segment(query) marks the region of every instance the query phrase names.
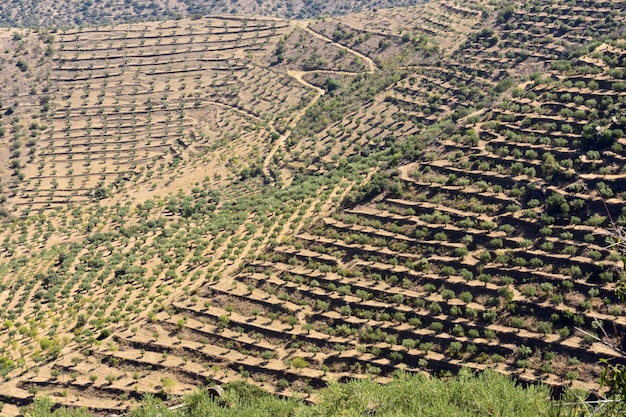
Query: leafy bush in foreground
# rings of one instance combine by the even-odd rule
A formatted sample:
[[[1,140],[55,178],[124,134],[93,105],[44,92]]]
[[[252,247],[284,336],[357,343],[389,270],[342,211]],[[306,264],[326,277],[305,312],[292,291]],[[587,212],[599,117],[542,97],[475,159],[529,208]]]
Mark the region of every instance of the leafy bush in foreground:
[[[361,416],[368,412],[374,412],[378,416],[480,416],[528,416],[547,415],[550,407],[546,400],[549,396],[549,388],[542,386],[532,386],[525,388],[517,385],[509,379],[492,371],[488,371],[475,377],[470,372],[461,372],[458,377],[448,380],[432,379],[422,375],[412,376],[401,374],[392,382],[386,385],[381,385],[371,381],[355,381],[344,384],[332,384],[319,394],[322,400],[311,415],[318,416]]]
[[[414,375],[398,372],[395,379],[388,384],[382,385],[371,380],[356,380],[343,384],[335,382],[318,392],[318,404],[309,405],[300,400],[279,398],[268,394],[256,387],[241,381],[224,385],[225,392],[222,398],[212,399],[206,391],[201,390],[184,398],[184,407],[171,411],[158,399],[149,395],[145,397],[141,405],[128,413],[128,417],[209,417],[213,416],[228,417],[286,417],[290,416],[315,417],[351,416],[358,417],[366,415],[384,416],[457,417],[489,417],[586,416],[591,410],[584,404],[575,409],[568,405],[564,406],[550,401],[550,389],[545,386],[522,387],[507,377],[490,370],[478,375],[463,369],[457,377],[446,379],[430,378],[420,374]],[[41,397],[23,411],[26,417],[89,417],[88,411],[60,408],[52,412],[52,403],[47,397]],[[623,405],[621,410],[610,409],[595,415],[602,416],[624,415]],[[565,396],[578,399],[579,395],[569,394]]]

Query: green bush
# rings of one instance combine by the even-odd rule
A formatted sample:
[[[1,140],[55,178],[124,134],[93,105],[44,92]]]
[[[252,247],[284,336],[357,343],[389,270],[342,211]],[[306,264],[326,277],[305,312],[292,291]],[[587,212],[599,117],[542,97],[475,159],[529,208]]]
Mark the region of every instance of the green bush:
[[[331,382],[328,387],[319,391],[318,404],[308,405],[297,399],[286,399],[272,396],[252,384],[241,381],[224,384],[224,396],[216,399],[212,398],[207,391],[202,389],[184,398],[185,407],[170,411],[161,400],[150,395],[146,395],[139,406],[128,413],[128,417],[218,417],[263,417],[275,416],[332,417],[339,416],[358,417],[374,413],[378,416],[475,417],[489,416],[530,417],[556,414],[558,405],[544,399],[550,396],[550,388],[540,385],[531,385],[525,388],[515,383],[509,378],[490,370],[476,375],[463,368],[456,377],[444,379],[429,378],[421,374],[411,375],[398,370],[390,383],[383,385],[371,380],[355,380],[345,383]],[[60,408],[52,412],[53,403],[47,397],[38,397],[33,404],[23,410],[25,417],[86,417],[90,415],[85,410]],[[531,366],[527,360],[520,360],[517,365],[524,368]],[[281,388],[286,388],[290,383],[286,380],[279,380]],[[499,362],[505,359],[494,353],[492,361]],[[458,344],[450,347],[455,353],[462,347]],[[579,376],[573,371],[566,378],[575,379]],[[379,370],[372,367],[367,371],[374,374]],[[428,364],[424,361],[420,366]]]
[[[308,366],[309,366],[309,364],[304,358],[300,357],[294,357],[290,362],[293,367],[298,368],[304,368]]]

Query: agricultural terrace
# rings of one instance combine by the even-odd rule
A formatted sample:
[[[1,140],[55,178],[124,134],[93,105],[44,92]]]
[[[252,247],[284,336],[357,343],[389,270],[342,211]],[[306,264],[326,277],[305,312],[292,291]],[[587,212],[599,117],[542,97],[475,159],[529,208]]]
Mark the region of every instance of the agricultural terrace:
[[[7,378],[0,387],[10,412],[44,394],[69,407],[85,406],[98,413],[121,413],[146,393],[164,397],[192,392],[197,385],[245,380],[268,391],[313,400],[328,381],[368,377],[387,383],[400,368],[409,372],[450,375],[465,367],[478,372],[490,368],[523,382],[550,386],[555,397],[571,386],[599,394],[600,358],[620,359],[613,347],[623,346],[626,318],[614,290],[625,274],[611,232],[624,222],[625,70],[624,1],[516,2],[498,6],[476,0],[460,4],[445,0],[423,5],[300,22],[216,17],[56,32],[50,67],[50,106],[40,116],[32,157],[17,155],[19,173],[7,201],[7,210],[24,214],[2,224],[2,369]],[[5,132],[5,146],[14,143],[30,114],[16,106],[22,128]]]

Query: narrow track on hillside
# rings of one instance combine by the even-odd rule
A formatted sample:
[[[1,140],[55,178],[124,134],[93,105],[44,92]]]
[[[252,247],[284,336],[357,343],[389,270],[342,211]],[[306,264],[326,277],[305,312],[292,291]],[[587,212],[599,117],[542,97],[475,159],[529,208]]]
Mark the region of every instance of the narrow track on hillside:
[[[303,80],[303,75],[309,72],[288,70],[288,74],[297,81],[306,87],[311,88],[315,91],[315,95],[309,103],[295,114],[283,134],[276,140],[274,145],[266,157],[263,164],[263,171],[267,179],[270,178],[271,174],[269,170],[269,167],[275,154],[280,147],[282,147],[286,140],[291,134],[291,130],[296,126],[299,121],[304,115],[326,92],[322,89],[311,84]]]
[[[288,70],[287,74],[304,86],[315,91],[315,95],[307,105],[296,113],[285,130],[276,141],[274,145],[266,157],[263,164],[263,171],[266,178],[271,178],[271,174],[269,167],[276,152],[283,146],[285,142],[290,136],[292,130],[306,113],[322,96],[326,94],[325,90],[304,80],[304,75],[318,73],[356,76],[362,73],[344,71],[322,70],[301,71],[293,70]],[[365,73],[372,73],[379,69],[372,59],[356,51],[336,42],[309,28],[309,21],[304,22],[303,29],[311,35],[328,43],[334,46],[345,50],[361,59],[367,63],[368,69]]]
[[[313,36],[337,47],[344,49],[353,54],[357,56],[366,62],[369,68],[367,72],[372,74],[374,71],[379,69],[376,65],[372,59],[342,44],[338,43],[327,37],[313,30],[309,26],[309,22],[305,22],[304,29]]]

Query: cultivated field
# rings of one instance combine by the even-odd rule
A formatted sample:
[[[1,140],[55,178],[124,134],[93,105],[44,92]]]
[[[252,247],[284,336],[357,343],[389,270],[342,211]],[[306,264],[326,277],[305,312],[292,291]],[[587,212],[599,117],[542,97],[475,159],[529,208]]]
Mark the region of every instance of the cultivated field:
[[[309,21],[285,21],[266,18],[209,17],[49,32],[2,35],[3,44],[40,48],[24,58],[27,70],[6,58],[15,97],[3,100],[3,151],[7,156],[5,202],[7,221],[2,224],[0,371],[7,376],[0,389],[9,414],[43,393],[61,403],[107,413],[123,411],[148,392],[164,397],[192,391],[197,385],[244,379],[272,392],[315,400],[315,390],[330,381],[370,376],[385,383],[397,369],[445,375],[465,367],[478,371],[491,368],[525,382],[550,384],[556,396],[569,385],[599,393],[600,357],[618,361],[626,319],[614,290],[625,274],[611,232],[624,222],[626,55],[623,2],[518,2],[504,8],[478,1],[460,3],[445,1]],[[35,78],[45,77],[47,85],[28,92]]]

